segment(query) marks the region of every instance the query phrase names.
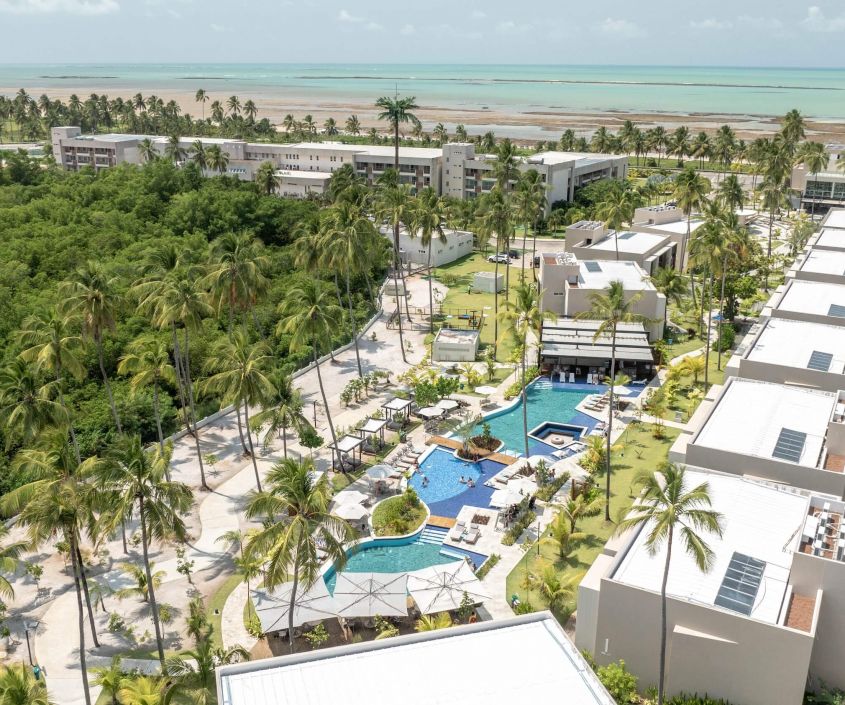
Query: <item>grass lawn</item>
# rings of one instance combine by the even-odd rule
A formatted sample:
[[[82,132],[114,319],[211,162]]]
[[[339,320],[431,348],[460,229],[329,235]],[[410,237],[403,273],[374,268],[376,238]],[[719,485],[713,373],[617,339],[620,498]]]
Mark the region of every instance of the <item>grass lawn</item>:
[[[634,478],[643,471],[652,471],[667,458],[669,449],[679,433],[676,429],[664,428],[664,439],[656,439],[652,436],[653,424],[631,424],[620,439],[618,448],[613,454],[613,472],[611,486],[611,509],[612,523],[605,522],[603,511],[599,516],[585,519],[578,526],[578,530],[588,536],[567,559],[560,559],[553,543],[541,543],[539,557],[536,544],[527,550],[526,554],[508,575],[506,584],[507,598],[516,593],[523,603],[529,602],[535,610],[547,608],[547,601],[539,592],[524,588],[526,575],[535,572],[539,573],[548,565],[553,565],[564,582],[587,571],[616,527],[614,521],[627,511],[635,497]],[[603,487],[604,479],[602,475],[598,480]]]
[[[414,531],[425,521],[427,514],[426,507],[422,502],[418,502],[416,508],[408,502],[408,495],[400,495],[385,500],[378,504],[373,514],[372,521],[376,536],[392,536],[408,534]]]
[[[384,448],[375,455],[368,455],[368,461],[359,466],[353,471],[344,473],[338,472],[332,473],[331,482],[334,492],[337,493],[361,477],[367,469],[380,462],[397,446],[398,440],[394,441],[386,441]],[[409,431],[414,427],[409,427]]]
[[[680,411],[680,421],[684,423],[689,420],[699,404],[700,400],[692,400],[687,396],[695,387],[702,390],[706,388],[704,382],[704,375],[700,374],[697,386],[690,375],[682,375],[679,379],[678,391],[674,403],[668,406],[662,417],[667,420],[677,421],[676,413]],[[711,350],[710,355],[708,381],[709,385],[724,383],[725,375],[724,368],[732,353],[728,351],[722,354],[722,369],[718,370],[718,354]]]
[[[470,309],[478,311],[486,316],[481,332],[481,346],[491,345],[495,342],[494,295],[485,293],[467,293],[473,282],[473,274],[482,271],[495,271],[495,264],[488,262],[482,253],[474,253],[434,270],[434,277],[450,287],[442,305],[444,309]],[[514,347],[513,341],[507,336],[500,336],[498,351],[498,359],[506,362]],[[499,272],[504,275],[506,268],[510,270],[509,281],[510,289],[514,290],[519,283],[521,267],[513,266],[499,265]],[[499,309],[501,312],[505,296],[502,292],[499,297]],[[534,280],[530,269],[526,268],[526,277],[530,277],[529,282]],[[446,282],[441,279],[445,274]]]
[[[242,581],[242,576],[235,574],[229,577],[223,582],[215,593],[211,595],[207,603],[207,614],[209,623],[212,627],[211,641],[214,647],[222,647],[221,629],[222,611],[227,599],[230,595]]]

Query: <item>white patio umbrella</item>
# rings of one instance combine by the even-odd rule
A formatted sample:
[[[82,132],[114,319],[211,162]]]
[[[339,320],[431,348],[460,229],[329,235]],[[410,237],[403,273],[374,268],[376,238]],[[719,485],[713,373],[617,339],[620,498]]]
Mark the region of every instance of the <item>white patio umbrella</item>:
[[[518,503],[524,498],[516,490],[509,488],[504,488],[493,491],[489,501],[489,506],[498,509],[502,509]]]
[[[524,477],[519,477],[508,480],[507,489],[515,492],[520,495],[520,499],[527,495],[533,494],[537,489],[537,484],[535,480]]]
[[[497,391],[496,388],[489,386],[479,386],[474,389],[475,393],[482,395],[489,395],[493,394]]]
[[[343,490],[334,497],[334,502],[338,504],[359,504],[369,499],[369,496],[357,490]]]
[[[288,619],[293,581],[278,586],[271,591],[253,590],[252,595],[256,613],[261,623],[262,631],[266,633],[287,630],[289,623]],[[321,576],[310,588],[299,583],[294,599],[293,616],[293,627],[299,627],[306,623],[336,616],[334,601],[327,589],[324,581]]]
[[[439,408],[449,411],[453,410],[459,407],[459,403],[457,401],[450,399],[442,399],[435,405]]]
[[[361,522],[369,516],[368,510],[359,504],[345,503],[338,506],[332,513],[337,516],[348,521],[355,522]]]
[[[482,585],[466,562],[462,560],[446,564],[439,565],[413,572],[408,575],[408,591],[422,614],[428,614],[459,609],[465,592],[474,605],[490,598],[485,592]]]
[[[334,592],[334,598],[338,616],[352,618],[356,617],[389,616],[407,616],[407,581],[408,577],[406,573],[349,573],[343,572],[338,574]]]
[[[396,469],[389,465],[383,464],[378,464],[367,469],[366,474],[369,478],[376,480],[381,480],[386,479],[396,472]]]
[[[632,390],[624,385],[618,385],[613,387],[613,391],[614,395],[621,396],[626,396],[631,394]]]
[[[444,409],[435,406],[421,408],[417,411],[418,415],[426,419],[435,418],[439,417],[444,413]]]

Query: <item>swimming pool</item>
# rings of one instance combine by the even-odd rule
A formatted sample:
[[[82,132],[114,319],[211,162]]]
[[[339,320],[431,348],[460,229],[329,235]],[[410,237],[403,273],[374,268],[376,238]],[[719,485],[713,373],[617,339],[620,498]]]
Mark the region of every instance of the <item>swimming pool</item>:
[[[462,493],[467,490],[467,484],[459,482],[462,475],[465,479],[471,479],[477,484],[484,482],[483,476],[484,472],[480,463],[464,461],[455,457],[453,451],[441,447],[437,447],[420,462],[420,472],[415,472],[409,481],[409,485],[415,490],[422,501],[429,505],[448,499]],[[422,484],[424,479],[428,481],[427,485]]]
[[[564,384],[552,382],[545,378],[541,378],[528,386],[526,393],[528,401],[527,417],[529,430],[547,421],[566,423],[579,419],[580,425],[588,425],[591,429],[596,421],[586,417],[576,410],[577,405],[586,397],[604,390],[604,386],[593,386],[589,389],[576,389]],[[501,412],[495,412],[483,420],[490,425],[491,433],[504,442],[504,448],[519,453],[524,453],[524,444],[521,396],[515,405]],[[481,425],[477,430],[481,433]]]

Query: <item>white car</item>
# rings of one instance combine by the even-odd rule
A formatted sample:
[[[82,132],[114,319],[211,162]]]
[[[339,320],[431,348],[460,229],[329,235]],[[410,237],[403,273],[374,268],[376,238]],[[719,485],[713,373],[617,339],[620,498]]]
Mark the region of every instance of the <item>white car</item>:
[[[488,262],[495,263],[497,262],[501,264],[510,264],[510,259],[507,253],[499,253],[497,254],[493,254],[487,257]]]

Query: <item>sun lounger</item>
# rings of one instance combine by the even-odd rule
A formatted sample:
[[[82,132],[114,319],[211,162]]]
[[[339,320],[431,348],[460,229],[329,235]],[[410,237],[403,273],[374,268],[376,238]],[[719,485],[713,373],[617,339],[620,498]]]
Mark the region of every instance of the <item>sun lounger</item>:
[[[647,385],[649,381],[648,379],[642,379],[640,380],[635,380],[630,383],[631,385],[635,385],[642,386]]]
[[[462,521],[458,521],[453,527],[449,534],[449,538],[455,541],[460,541],[466,529],[466,523]]]
[[[465,533],[463,538],[464,542],[471,545],[476,543],[480,537],[480,532],[477,527],[471,526]]]

